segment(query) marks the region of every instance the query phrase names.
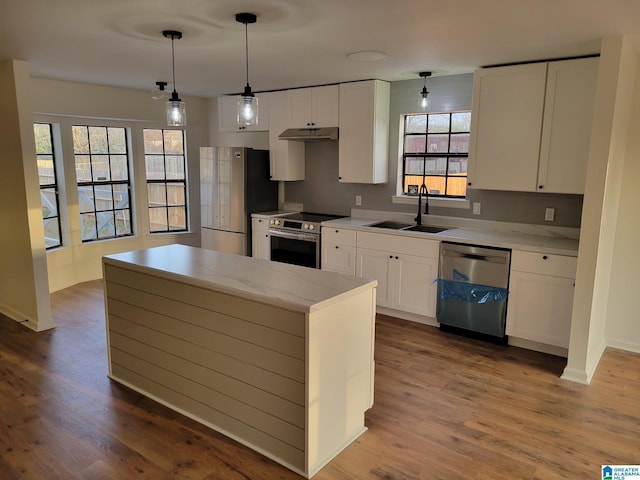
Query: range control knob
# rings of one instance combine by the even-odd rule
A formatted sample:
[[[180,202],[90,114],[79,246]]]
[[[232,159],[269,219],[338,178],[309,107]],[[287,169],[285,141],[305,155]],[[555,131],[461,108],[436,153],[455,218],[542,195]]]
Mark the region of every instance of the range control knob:
[[[310,230],[314,230],[315,228],[316,227],[312,224],[308,224],[310,225],[307,225],[307,228]]]

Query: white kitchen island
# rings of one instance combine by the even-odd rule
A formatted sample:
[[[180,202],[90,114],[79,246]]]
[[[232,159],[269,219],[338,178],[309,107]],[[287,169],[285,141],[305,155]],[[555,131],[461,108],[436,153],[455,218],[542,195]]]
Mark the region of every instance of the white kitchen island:
[[[309,478],[365,431],[364,412],[373,405],[375,300],[376,282],[329,272],[228,254],[180,245],[170,245],[103,257],[109,369],[111,378],[248,446],[304,476]]]

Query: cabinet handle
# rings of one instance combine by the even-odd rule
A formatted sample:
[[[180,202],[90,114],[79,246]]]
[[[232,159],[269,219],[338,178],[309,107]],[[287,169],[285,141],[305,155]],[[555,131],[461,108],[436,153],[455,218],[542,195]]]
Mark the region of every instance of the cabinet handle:
[[[543,189],[545,187],[543,185],[539,185],[538,187],[539,189]]]
[[[390,255],[389,258],[392,259],[393,259],[393,255]]]
[[[340,247],[336,245],[335,248],[338,249]]]
[[[395,259],[399,259],[399,257],[397,256],[395,256]]]
[[[548,258],[548,256],[547,255],[543,255],[543,260],[547,260]]]
[[[468,186],[471,186],[472,184],[472,182],[468,182]]]
[[[335,233],[339,233],[339,230],[335,230]]]

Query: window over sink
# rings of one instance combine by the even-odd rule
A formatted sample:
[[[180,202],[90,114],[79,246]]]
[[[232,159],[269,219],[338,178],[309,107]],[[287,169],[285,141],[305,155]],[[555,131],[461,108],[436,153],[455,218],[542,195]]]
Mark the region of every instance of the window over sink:
[[[422,183],[426,184],[430,196],[442,198],[466,198],[467,174],[471,119],[471,111],[456,112],[412,114],[404,115],[404,127],[401,137],[403,146],[402,163],[402,191],[404,196],[417,196]]]

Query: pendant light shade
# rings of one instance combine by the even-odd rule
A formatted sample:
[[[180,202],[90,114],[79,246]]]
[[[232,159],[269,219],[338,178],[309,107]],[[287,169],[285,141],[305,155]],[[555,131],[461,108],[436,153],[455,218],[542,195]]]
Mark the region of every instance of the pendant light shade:
[[[258,124],[258,99],[253,93],[249,84],[249,66],[248,43],[248,29],[247,25],[250,23],[255,23],[257,19],[256,15],[251,13],[239,13],[235,15],[236,21],[245,25],[245,53],[246,75],[246,84],[243,93],[238,99],[237,112],[237,121],[239,126],[248,126]]]
[[[171,38],[172,46],[172,62],[173,84],[173,91],[169,99],[166,104],[166,108],[167,122],[168,126],[186,126],[186,104],[180,99],[176,90],[175,71],[175,61],[174,40],[182,38],[182,32],[170,30],[164,30],[163,35],[168,38]]]
[[[429,92],[427,90],[426,86],[426,82],[427,78],[431,76],[431,72],[420,72],[419,75],[420,77],[424,78],[424,85],[420,95],[421,95],[420,103],[420,107],[422,111],[427,111],[428,107],[428,96]]]

